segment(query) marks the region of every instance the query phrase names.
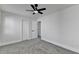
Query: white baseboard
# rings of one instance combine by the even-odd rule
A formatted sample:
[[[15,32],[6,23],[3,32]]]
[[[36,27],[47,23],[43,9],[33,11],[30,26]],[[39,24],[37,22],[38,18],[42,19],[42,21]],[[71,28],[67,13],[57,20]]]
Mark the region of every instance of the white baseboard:
[[[0,44],[0,46],[3,46],[16,43],[21,42],[26,40],[18,40],[16,41],[8,42]],[[31,40],[30,37],[29,39],[25,39],[27,40]]]
[[[79,49],[74,48],[63,44],[58,43],[53,41],[52,42],[49,40],[47,40],[44,38],[41,39],[51,43],[61,47],[72,51],[79,53]]]
[[[8,42],[0,44],[0,46],[3,46],[16,43],[21,42],[23,40],[20,40],[16,41]]]

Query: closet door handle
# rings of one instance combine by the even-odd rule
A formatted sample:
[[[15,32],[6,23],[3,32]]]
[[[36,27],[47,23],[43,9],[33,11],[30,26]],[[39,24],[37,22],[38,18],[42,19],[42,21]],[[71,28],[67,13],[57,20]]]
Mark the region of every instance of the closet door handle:
[[[35,30],[32,30],[33,33]]]

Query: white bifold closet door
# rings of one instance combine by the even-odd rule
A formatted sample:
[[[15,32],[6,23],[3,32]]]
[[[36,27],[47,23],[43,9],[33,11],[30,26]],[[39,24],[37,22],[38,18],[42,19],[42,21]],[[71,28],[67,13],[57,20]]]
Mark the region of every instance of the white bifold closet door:
[[[36,21],[32,21],[32,39],[33,39],[37,38],[37,22]]]
[[[22,20],[22,34],[23,40],[28,40],[29,38],[29,22],[26,20]]]

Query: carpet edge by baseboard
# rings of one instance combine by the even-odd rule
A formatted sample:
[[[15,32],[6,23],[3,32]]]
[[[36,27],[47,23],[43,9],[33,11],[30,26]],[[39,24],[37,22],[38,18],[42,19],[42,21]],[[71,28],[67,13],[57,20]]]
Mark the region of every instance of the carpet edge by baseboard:
[[[44,38],[41,39],[51,43],[61,47],[72,51],[78,53],[79,53],[79,49],[76,49],[69,46],[58,43],[54,41],[52,42],[48,40],[47,40]]]

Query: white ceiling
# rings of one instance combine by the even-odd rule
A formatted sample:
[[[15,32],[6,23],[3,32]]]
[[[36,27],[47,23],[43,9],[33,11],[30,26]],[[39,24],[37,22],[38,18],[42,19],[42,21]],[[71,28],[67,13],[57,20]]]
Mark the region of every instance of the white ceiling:
[[[14,13],[27,16],[33,16],[32,12],[29,12],[25,11],[26,9],[31,10],[32,9],[29,4],[0,4],[0,6],[2,10]],[[39,4],[38,8],[43,8],[43,7],[47,9],[44,11],[43,11],[45,16],[45,14],[49,14],[61,9],[71,6],[71,4]],[[38,13],[37,15],[39,15]]]

